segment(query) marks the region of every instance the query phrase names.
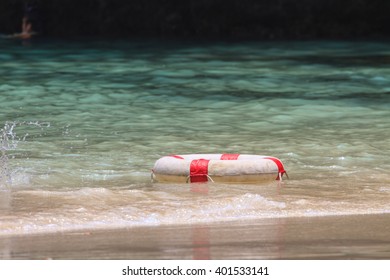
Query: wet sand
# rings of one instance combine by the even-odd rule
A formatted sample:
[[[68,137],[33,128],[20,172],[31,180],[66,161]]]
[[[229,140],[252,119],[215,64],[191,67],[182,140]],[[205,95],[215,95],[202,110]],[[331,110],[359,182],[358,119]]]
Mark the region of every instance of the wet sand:
[[[132,260],[145,259],[304,259],[390,259],[390,214],[373,215],[339,216],[269,219],[252,221],[194,225],[144,227],[113,230],[102,230],[16,236],[0,236],[0,259],[128,259]]]

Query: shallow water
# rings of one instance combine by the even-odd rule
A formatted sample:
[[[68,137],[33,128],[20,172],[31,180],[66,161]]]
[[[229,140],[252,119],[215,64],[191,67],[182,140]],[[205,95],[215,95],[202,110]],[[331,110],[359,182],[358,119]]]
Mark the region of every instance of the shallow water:
[[[27,44],[2,39],[0,57],[0,134],[1,138],[0,183],[0,235],[28,234],[109,228],[132,228],[137,226],[193,224],[277,218],[390,213],[389,141],[390,131],[390,44],[386,42],[284,42],[206,43],[142,41],[101,42],[33,41]],[[275,156],[282,160],[291,179],[281,182],[253,185],[221,184],[155,184],[150,182],[150,171],[155,161],[165,155],[187,153],[242,153]]]
[[[264,219],[204,224],[169,225],[159,226],[133,227],[111,230],[102,230],[22,235],[0,236],[0,259],[112,259],[116,260],[120,259],[133,260],[137,259],[172,260],[203,260],[208,259],[221,260],[232,259],[236,260],[285,259],[303,260],[312,259],[335,259],[339,260],[352,259],[389,259],[390,253],[390,224],[389,213],[378,215],[351,215],[316,217]]]

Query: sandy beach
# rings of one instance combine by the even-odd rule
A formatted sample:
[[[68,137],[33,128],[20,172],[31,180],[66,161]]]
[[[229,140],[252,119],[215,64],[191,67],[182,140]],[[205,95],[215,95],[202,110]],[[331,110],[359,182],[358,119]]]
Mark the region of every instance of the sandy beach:
[[[0,236],[0,258],[5,259],[126,259],[132,260],[147,259],[154,259],[159,260],[168,259],[342,259],[390,259],[390,215],[386,214],[375,215],[338,216],[270,219],[240,222],[175,226],[159,226],[109,230],[87,231],[15,236]]]

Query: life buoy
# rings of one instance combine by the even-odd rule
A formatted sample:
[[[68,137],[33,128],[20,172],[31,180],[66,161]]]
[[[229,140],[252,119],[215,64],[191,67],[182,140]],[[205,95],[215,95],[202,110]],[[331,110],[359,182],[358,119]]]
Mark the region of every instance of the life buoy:
[[[266,156],[241,154],[190,154],[186,155],[172,155],[163,157],[157,160],[152,170],[152,180],[155,182],[189,182],[193,183],[198,182],[205,182],[209,181],[216,182],[253,183],[274,180],[281,180],[284,174],[287,174],[282,163],[278,158]]]

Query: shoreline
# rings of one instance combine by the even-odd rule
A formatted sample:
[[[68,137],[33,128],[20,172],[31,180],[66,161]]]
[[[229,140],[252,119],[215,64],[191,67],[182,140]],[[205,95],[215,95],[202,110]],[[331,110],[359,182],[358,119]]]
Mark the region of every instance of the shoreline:
[[[187,259],[293,259],[301,260],[312,259],[390,259],[390,236],[386,233],[390,232],[390,214],[367,214],[361,215],[306,217],[274,218],[247,220],[240,222],[222,222],[206,224],[169,225],[111,229],[82,230],[65,232],[0,236],[0,259],[73,259],[77,260],[92,259],[108,259],[112,260],[125,259],[131,260],[148,259],[162,260]]]

